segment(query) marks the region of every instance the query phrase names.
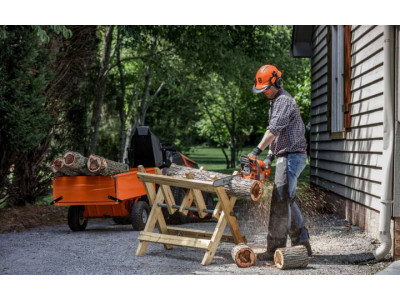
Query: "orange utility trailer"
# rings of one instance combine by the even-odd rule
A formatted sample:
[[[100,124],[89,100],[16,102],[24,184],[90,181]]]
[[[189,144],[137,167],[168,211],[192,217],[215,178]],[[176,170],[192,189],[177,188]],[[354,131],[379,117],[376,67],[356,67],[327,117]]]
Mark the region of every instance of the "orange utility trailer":
[[[84,231],[90,218],[98,218],[111,217],[118,224],[132,224],[134,230],[144,230],[150,210],[149,204],[143,183],[139,181],[136,175],[138,171],[137,167],[142,164],[148,173],[155,173],[155,167],[161,168],[165,172],[171,163],[194,168],[198,168],[197,163],[189,158],[176,151],[172,145],[160,142],[147,126],[142,126],[137,128],[132,139],[132,144],[128,151],[130,171],[112,176],[69,176],[57,177],[53,179],[53,203],[57,206],[69,206],[68,217],[68,225],[72,231]],[[167,222],[174,224],[186,222],[188,216],[177,213],[168,217]],[[180,204],[185,194],[184,190],[180,188],[172,189],[176,204]],[[207,202],[207,208],[213,209],[214,203],[211,194],[204,195]]]
[[[53,190],[54,204],[58,206],[70,206],[68,214],[68,224],[72,231],[79,231],[85,229],[89,218],[109,217],[113,218],[116,223],[123,224],[127,224],[132,220],[132,225],[135,230],[142,230],[146,224],[149,211],[145,190],[143,185],[138,179],[136,175],[138,171],[136,168],[132,168],[129,172],[115,175],[116,176],[66,176],[53,179]],[[146,168],[146,172],[153,173],[155,168]]]

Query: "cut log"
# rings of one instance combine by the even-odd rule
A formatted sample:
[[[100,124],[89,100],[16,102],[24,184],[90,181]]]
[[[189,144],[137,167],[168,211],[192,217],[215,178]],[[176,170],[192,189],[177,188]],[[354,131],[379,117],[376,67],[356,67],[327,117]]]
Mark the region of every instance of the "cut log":
[[[259,201],[263,194],[263,184],[259,181],[254,180],[250,179],[244,179],[240,176],[236,176],[232,178],[229,184],[224,186],[227,192],[228,196],[234,196],[240,199],[256,201]],[[206,181],[213,181],[229,176],[225,174],[216,172],[208,171],[181,166],[171,164],[167,172],[167,176],[183,177],[185,178],[187,173],[191,173],[193,175],[194,179]]]
[[[95,175],[95,174],[89,171],[87,167],[87,164],[88,158],[84,156],[77,152],[69,151],[64,156],[64,161],[65,167],[82,175],[86,175],[91,176]]]
[[[248,246],[244,244],[239,244],[232,248],[231,252],[232,258],[235,262],[237,266],[244,268],[254,265],[254,264],[256,260],[256,256],[252,249]]]
[[[100,156],[94,155],[90,155],[87,162],[87,166],[89,171],[96,175],[110,176],[122,173],[125,173],[129,171],[129,167],[127,164],[113,161],[104,158]]]
[[[55,174],[57,176],[77,176],[80,174],[66,167],[63,158],[56,158],[53,163],[51,167],[51,169]]]
[[[309,259],[306,247],[301,245],[288,248],[278,248],[275,252],[274,257],[274,261],[277,268],[282,269],[288,269],[303,268],[307,267],[308,263],[309,263]]]

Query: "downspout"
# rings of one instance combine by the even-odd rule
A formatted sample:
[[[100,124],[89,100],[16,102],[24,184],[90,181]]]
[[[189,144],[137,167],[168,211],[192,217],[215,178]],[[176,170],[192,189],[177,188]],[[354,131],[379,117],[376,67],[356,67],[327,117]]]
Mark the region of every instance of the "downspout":
[[[383,174],[380,216],[379,221],[379,236],[381,244],[373,253],[376,260],[380,261],[388,254],[391,249],[392,243],[392,239],[390,230],[392,213],[393,199],[393,189],[394,149],[394,135],[395,131],[394,124],[394,113],[395,109],[394,104],[394,53],[393,49],[394,41],[394,30],[393,26],[385,26],[384,29],[384,107],[383,111],[384,115],[383,128],[383,164],[382,168]]]

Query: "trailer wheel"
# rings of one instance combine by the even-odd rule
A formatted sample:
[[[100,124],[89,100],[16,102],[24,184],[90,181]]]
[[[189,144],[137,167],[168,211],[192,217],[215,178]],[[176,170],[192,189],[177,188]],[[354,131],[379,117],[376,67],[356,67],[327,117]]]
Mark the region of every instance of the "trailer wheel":
[[[139,201],[133,205],[131,215],[131,220],[133,229],[137,231],[143,230],[145,226],[146,225],[150,210],[149,206],[146,202],[142,201]]]
[[[87,218],[85,221],[83,214],[84,214],[85,207],[83,206],[70,206],[68,212],[68,224],[71,230],[74,231],[84,231],[86,227],[88,222]]]

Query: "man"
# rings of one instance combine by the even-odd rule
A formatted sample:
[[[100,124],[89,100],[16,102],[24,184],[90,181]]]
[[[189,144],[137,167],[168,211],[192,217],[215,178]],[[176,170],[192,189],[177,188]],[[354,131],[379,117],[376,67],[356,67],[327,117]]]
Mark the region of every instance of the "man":
[[[283,89],[283,82],[281,77],[281,73],[274,65],[264,65],[257,72],[254,83],[253,90],[254,93],[262,93],[270,100],[269,123],[266,132],[257,147],[247,156],[242,156],[241,161],[244,164],[249,157],[257,157],[265,149],[269,146],[269,152],[265,162],[269,167],[276,155],[277,159],[275,177],[275,183],[272,195],[269,226],[267,240],[267,257],[271,257],[277,248],[286,247],[287,234],[289,234],[292,245],[303,245],[307,247],[308,255],[312,255],[308,232],[304,225],[304,221],[299,207],[296,201],[296,192],[297,180],[305,166],[307,157],[306,151],[307,145],[305,137],[305,127],[295,100],[288,92]]]

